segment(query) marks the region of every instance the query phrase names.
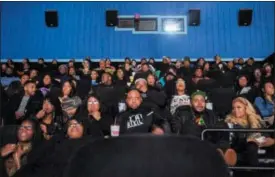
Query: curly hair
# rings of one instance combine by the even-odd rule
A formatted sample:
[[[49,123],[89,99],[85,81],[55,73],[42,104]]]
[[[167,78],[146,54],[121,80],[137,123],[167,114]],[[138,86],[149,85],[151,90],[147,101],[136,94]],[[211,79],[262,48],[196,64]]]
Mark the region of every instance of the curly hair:
[[[228,116],[226,116],[225,122],[228,123],[238,124],[239,125],[246,128],[261,128],[262,126],[261,122],[261,118],[256,112],[256,111],[251,103],[245,98],[241,97],[238,97],[234,99],[232,103],[233,104],[237,102],[242,103],[244,106],[245,104],[246,112],[246,119],[244,119],[236,118],[232,111]]]

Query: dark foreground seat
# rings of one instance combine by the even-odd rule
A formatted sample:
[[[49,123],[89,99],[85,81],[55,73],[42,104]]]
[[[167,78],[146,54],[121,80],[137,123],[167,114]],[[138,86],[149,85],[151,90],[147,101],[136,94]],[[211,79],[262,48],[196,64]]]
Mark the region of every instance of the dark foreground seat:
[[[128,136],[110,139],[100,140],[96,142],[88,143],[76,152],[71,159],[70,163],[65,170],[64,177],[85,177],[89,176],[94,177],[165,177],[171,176],[176,177],[227,177],[227,168],[223,160],[214,147],[212,147],[209,143],[201,141],[195,138],[175,136],[164,136],[160,137],[144,135],[138,135],[136,136]]]

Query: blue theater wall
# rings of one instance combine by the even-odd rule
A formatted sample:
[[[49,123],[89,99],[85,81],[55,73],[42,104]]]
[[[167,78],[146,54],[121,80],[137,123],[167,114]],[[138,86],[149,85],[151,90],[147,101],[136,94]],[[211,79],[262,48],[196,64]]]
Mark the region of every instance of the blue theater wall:
[[[85,56],[90,56],[93,58],[111,57],[117,59],[127,56],[136,58],[152,56],[156,58],[160,58],[165,55],[175,58],[183,57],[187,55],[193,58],[201,57],[212,58],[215,54],[219,54],[225,58],[231,58],[240,56],[245,57],[252,56],[258,58],[263,58],[274,52],[274,7],[273,2],[1,2],[1,58],[5,58],[9,57],[17,59],[25,57],[34,58],[40,57],[49,58],[81,58]],[[105,26],[105,9],[117,9],[120,15],[132,15],[136,13],[143,15],[187,15],[189,9],[201,9],[201,25],[197,27],[188,27],[186,35],[140,34],[133,34],[130,32],[119,32]],[[239,8],[249,8],[253,9],[253,21],[251,27],[239,27],[237,23],[237,16]],[[56,28],[49,28],[45,26],[44,10],[57,10],[59,17],[59,26]]]

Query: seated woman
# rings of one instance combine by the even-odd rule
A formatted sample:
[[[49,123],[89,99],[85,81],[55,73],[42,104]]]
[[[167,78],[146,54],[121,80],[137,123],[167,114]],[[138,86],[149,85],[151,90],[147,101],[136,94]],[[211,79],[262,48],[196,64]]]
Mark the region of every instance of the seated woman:
[[[79,120],[75,119],[72,119],[67,122],[66,133],[66,138],[69,139],[78,139],[83,138],[86,133],[86,128],[83,122]]]
[[[90,67],[90,61],[86,59],[82,62],[82,64],[83,68],[80,68],[81,73],[79,74],[83,77],[84,76],[90,75],[91,74]]]
[[[115,86],[122,87],[126,87],[128,80],[129,82],[129,76],[128,79],[126,74],[125,76],[124,70],[122,68],[118,68],[115,74]]]
[[[263,95],[262,97],[258,97],[256,98],[254,103],[256,107],[260,114],[264,119],[270,117],[274,115],[275,111],[275,102],[274,87],[272,83],[271,82],[267,82],[263,84],[263,88],[262,89]],[[271,122],[271,126],[273,123],[273,122]],[[274,117],[273,116],[273,121],[274,121]]]
[[[241,97],[238,97],[233,100],[232,105],[233,109],[231,113],[226,117],[225,122],[229,124],[227,125],[231,128],[255,129],[259,129],[263,127],[261,124],[261,119],[259,115],[257,115],[255,110],[250,102],[246,99]],[[249,165],[257,165],[258,163],[258,149],[260,142],[261,137],[262,137],[260,133],[231,133],[231,144],[233,149],[237,152],[239,160],[239,163]]]
[[[66,122],[67,122],[67,120],[72,118],[76,114],[78,109],[82,102],[83,101],[79,98],[81,97],[76,96],[76,84],[73,80],[69,80],[64,82],[62,88],[62,93],[60,98],[59,96],[60,103],[61,101],[61,106],[63,113],[63,121]]]
[[[87,134],[90,135],[97,137],[100,136],[105,136],[110,135],[110,127],[114,120],[114,119],[104,108],[100,101],[98,97],[94,95],[90,95],[87,100],[87,104],[81,115],[82,116],[78,119],[83,119],[83,121],[87,127]]]
[[[35,121],[33,120],[27,119],[22,122],[17,131],[17,142],[12,144],[7,144],[3,147],[1,147],[0,152],[1,152],[0,157],[0,176],[2,177],[9,176],[13,176],[20,168],[28,163],[28,156],[30,152],[34,149],[35,145],[39,142],[40,138],[40,134],[37,127],[38,127]]]
[[[43,78],[42,82],[39,85],[39,89],[43,95],[44,96],[45,96],[50,93],[54,95],[58,94],[56,93],[61,91],[59,89],[57,86],[60,84],[56,81],[55,81],[51,75],[51,74],[48,73],[44,75]]]
[[[59,136],[55,136],[48,141],[44,143],[33,151],[31,155],[30,154],[31,159],[29,163],[23,168],[18,172],[16,176],[25,177],[45,177],[62,176],[66,166],[68,165],[70,158],[74,153],[76,151],[83,145],[87,142],[85,139],[86,132],[86,128],[85,124],[81,121],[76,119],[69,119],[64,129],[65,135]],[[86,137],[89,138],[91,137]]]
[[[48,96],[44,98],[42,109],[37,113],[35,117],[39,120],[41,131],[42,129],[44,139],[47,140],[51,139],[53,135],[54,135],[58,134],[62,132],[63,121],[61,115],[60,111],[61,113],[60,103],[58,99],[54,99]]]
[[[158,90],[156,91],[161,91],[162,87],[160,83],[156,81],[158,80],[157,79],[155,75],[151,73],[147,76],[146,81],[147,79],[147,83],[150,89],[151,88]]]
[[[110,73],[113,74],[116,70],[116,68],[115,67],[111,65],[111,59],[110,58],[106,58],[105,63],[106,70],[105,71]]]
[[[190,105],[190,97],[185,93],[186,89],[185,81],[181,78],[178,78],[176,82],[176,92],[173,96],[169,104],[169,109],[171,114],[174,115],[175,112],[178,107],[183,106]]]

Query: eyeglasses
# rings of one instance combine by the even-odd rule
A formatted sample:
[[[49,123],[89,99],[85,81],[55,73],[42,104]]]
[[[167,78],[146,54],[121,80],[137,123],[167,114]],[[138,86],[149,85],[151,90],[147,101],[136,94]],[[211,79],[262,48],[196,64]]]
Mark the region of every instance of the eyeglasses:
[[[71,127],[80,127],[81,124],[79,123],[71,123],[67,126],[70,128]]]
[[[21,130],[25,129],[23,130],[32,130],[34,128],[31,126],[20,126],[19,129]]]

